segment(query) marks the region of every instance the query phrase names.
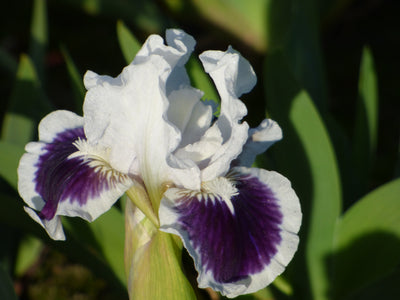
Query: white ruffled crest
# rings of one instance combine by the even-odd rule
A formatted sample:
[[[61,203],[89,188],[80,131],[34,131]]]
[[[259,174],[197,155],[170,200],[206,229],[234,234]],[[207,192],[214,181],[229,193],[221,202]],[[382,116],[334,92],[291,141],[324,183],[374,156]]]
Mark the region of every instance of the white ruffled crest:
[[[206,72],[211,76],[218,90],[221,100],[221,109],[219,117],[215,124],[208,130],[213,131],[219,131],[222,140],[221,144],[215,151],[209,159],[206,166],[202,170],[202,181],[209,181],[216,177],[224,174],[229,170],[230,162],[239,155],[246,140],[248,135],[248,126],[246,122],[240,123],[241,119],[247,114],[247,110],[245,106],[239,98],[242,94],[250,91],[254,86],[256,82],[256,76],[249,62],[238,53],[230,47],[225,52],[217,51],[207,51],[201,54],[200,57]],[[205,143],[201,140],[199,145]],[[211,143],[215,143],[214,139]],[[210,150],[210,147],[205,148]]]
[[[190,186],[195,187],[200,185],[199,169],[192,163],[186,162],[178,162],[170,157],[172,152],[176,149],[181,139],[181,133],[177,126],[168,120],[169,94],[175,97],[177,92],[176,87],[184,91],[188,82],[184,78],[186,74],[183,68],[194,46],[194,39],[182,31],[170,30],[166,32],[168,42],[171,46],[164,45],[162,38],[156,35],[150,36],[131,64],[124,69],[120,76],[114,79],[89,72],[84,76],[85,85],[88,89],[84,105],[85,123],[85,132],[89,141],[96,141],[110,148],[110,163],[112,167],[121,172],[139,175],[145,183],[147,188],[154,191],[161,188],[163,182],[178,181],[191,175]],[[178,78],[182,81],[172,80],[172,75]],[[180,120],[185,123],[189,120]],[[197,100],[199,96],[193,95]]]

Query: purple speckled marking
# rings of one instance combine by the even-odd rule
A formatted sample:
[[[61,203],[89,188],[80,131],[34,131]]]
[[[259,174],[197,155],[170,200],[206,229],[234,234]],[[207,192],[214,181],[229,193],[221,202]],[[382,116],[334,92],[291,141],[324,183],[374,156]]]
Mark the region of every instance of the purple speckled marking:
[[[282,214],[272,191],[263,183],[253,176],[242,176],[235,179],[239,194],[231,198],[235,214],[231,213],[225,202],[219,199],[215,201],[207,200],[198,201],[196,197],[182,197],[179,204],[176,208],[180,216],[179,221],[181,227],[188,235],[194,249],[198,251],[201,264],[205,271],[211,270],[216,281],[220,283],[231,283],[245,278],[260,271],[271,262],[271,258],[277,253],[277,247],[281,241],[280,230],[279,226],[282,222]]]
[[[81,128],[69,129],[58,134],[53,141],[45,146],[46,152],[40,156],[37,165],[38,168],[35,174],[36,190],[46,203],[39,215],[43,219],[49,220],[53,218],[57,209],[58,203],[69,198],[71,202],[78,201],[80,205],[84,205],[89,199],[99,195],[102,190],[108,188],[109,184],[105,175],[94,171],[88,164],[89,162],[77,157],[68,159],[67,157],[78,150],[72,143],[79,138],[85,140],[84,130]]]

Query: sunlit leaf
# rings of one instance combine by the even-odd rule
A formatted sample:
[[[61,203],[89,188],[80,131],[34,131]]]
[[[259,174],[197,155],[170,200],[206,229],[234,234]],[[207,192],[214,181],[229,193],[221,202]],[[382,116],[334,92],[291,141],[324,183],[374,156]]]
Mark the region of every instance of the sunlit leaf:
[[[28,56],[22,54],[17,73],[16,81],[14,85],[7,110],[4,117],[2,132],[2,140],[21,145],[24,145],[31,140],[36,132],[36,125],[38,120],[43,116],[44,112],[49,110],[49,106],[43,100],[43,96],[34,66]]]
[[[0,176],[4,179],[15,189],[17,189],[17,168],[21,157],[24,152],[24,148],[21,146],[12,144],[4,141],[0,141]]]
[[[117,23],[117,34],[121,50],[123,54],[125,59],[128,64],[132,62],[136,54],[140,49],[141,48],[141,44],[121,20],[120,19]]]
[[[367,185],[367,181],[371,166],[373,154],[376,148],[378,125],[378,99],[377,80],[372,55],[369,48],[365,48],[362,55],[360,68],[359,83],[359,97],[357,106],[354,135],[353,143],[354,149],[353,157],[357,168],[357,176],[363,179],[364,187]]]
[[[38,238],[31,236],[25,236],[20,243],[16,259],[15,272],[17,276],[21,276],[37,261],[40,254],[43,248],[43,244]]]
[[[400,264],[400,203],[399,199],[400,191],[400,178],[380,187],[367,195],[350,208],[338,222],[336,226],[335,241],[335,250],[331,257],[333,257],[334,276],[333,287],[332,291],[336,299],[344,299],[344,297],[353,293],[370,283],[394,271],[396,266]]]
[[[191,0],[196,9],[204,18],[234,35],[247,44],[259,51],[264,51],[266,47],[266,25],[265,21],[267,12],[267,0],[240,1],[236,0],[225,1],[219,0]]]
[[[215,102],[220,103],[219,96],[213,83],[210,77],[204,70],[199,60],[193,56],[189,60],[187,64],[187,70],[191,80],[193,86],[199,89],[204,92],[203,99],[212,100],[217,101]]]
[[[332,250],[334,226],[341,209],[341,194],[340,181],[334,152],[327,132],[317,111],[308,95],[303,92],[294,99],[290,117],[303,147],[309,162],[312,179],[312,203],[309,228],[307,242],[307,259],[312,285],[312,290],[315,299],[323,299],[327,288],[330,284],[330,280],[325,259],[327,254]]]
[[[287,62],[282,54],[278,53],[268,58],[265,68],[266,79],[265,83],[268,107],[272,118],[276,120],[282,127],[284,138],[271,149],[276,163],[277,169],[290,179],[301,202],[303,214],[303,222],[300,234],[300,250],[295,256],[293,266],[289,265],[289,276],[297,286],[301,285],[303,289],[294,291],[294,298],[326,299],[326,291],[330,284],[329,271],[326,264],[326,255],[332,251],[334,226],[341,210],[341,185],[334,151],[324,124],[317,110],[308,94],[300,89],[290,70]],[[307,286],[311,286],[311,291],[307,291]]]

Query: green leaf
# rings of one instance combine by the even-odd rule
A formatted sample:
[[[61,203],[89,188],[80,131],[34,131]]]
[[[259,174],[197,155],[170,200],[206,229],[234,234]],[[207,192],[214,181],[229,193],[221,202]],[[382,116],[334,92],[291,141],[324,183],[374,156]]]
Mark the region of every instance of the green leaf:
[[[31,236],[25,236],[20,243],[17,254],[15,268],[15,272],[17,276],[22,276],[37,260],[43,248],[43,243],[38,238]]]
[[[21,157],[25,151],[23,147],[9,143],[4,141],[0,141],[0,176],[4,179],[15,189],[17,189],[17,168]]]
[[[204,70],[199,60],[193,56],[189,60],[187,64],[187,71],[192,82],[193,86],[199,89],[204,92],[203,99],[212,100],[219,104],[220,103],[220,99],[215,87],[210,77]]]
[[[134,36],[126,26],[121,20],[118,20],[117,25],[117,34],[119,42],[123,55],[125,59],[128,64],[132,62],[137,53],[140,49],[141,48],[141,44]]]
[[[92,252],[93,256],[100,260],[110,268],[120,283],[120,284],[125,286],[126,282],[124,264],[124,215],[115,207],[111,207],[110,210],[91,223],[75,218],[63,218],[63,224],[69,235],[70,235],[85,248]]]
[[[372,158],[376,148],[378,125],[378,99],[377,80],[372,55],[369,48],[364,48],[361,60],[359,82],[359,100],[358,98],[354,135],[354,151],[353,155],[357,170],[357,175],[363,179],[364,187],[366,187],[369,173],[371,168]]]
[[[74,95],[75,103],[75,110],[77,114],[82,115],[82,110],[83,102],[85,94],[85,90],[82,77],[79,72],[75,64],[70,55],[65,47],[61,47],[61,50],[63,54],[66,64],[67,69],[70,79]]]
[[[44,74],[45,54],[48,41],[47,14],[46,4],[46,0],[35,0],[33,3],[33,7],[31,27],[30,55],[31,56],[36,68],[38,71],[39,78],[44,79]]]
[[[117,208],[113,207],[112,208],[96,220],[89,225],[91,229],[103,255],[106,261],[109,265],[122,284],[126,285],[126,279],[124,265],[124,251],[125,231],[124,215]]]
[[[307,91],[310,95],[316,106],[321,113],[325,112],[327,108],[327,100],[326,83],[323,60],[321,50],[319,35],[320,29],[319,24],[319,17],[317,1],[313,0],[307,0],[305,1],[293,1],[292,7],[288,13],[292,20],[284,50],[288,60],[291,69],[296,79]]]
[[[216,0],[191,0],[195,10],[202,15],[202,17],[236,36],[237,38],[241,39],[244,43],[249,45],[261,52],[265,50],[266,46],[265,22],[266,16],[266,4],[267,0],[256,0],[248,1],[232,0],[228,1]]]
[[[360,200],[345,213],[343,217],[338,220],[335,232],[335,248],[333,253],[334,279],[333,293],[336,299],[343,299],[376,280],[393,272],[400,263],[400,203],[399,199],[400,191],[400,179],[397,179],[376,189]]]
[[[19,145],[23,145],[32,140],[36,132],[36,126],[39,120],[50,110],[50,106],[45,98],[40,85],[35,68],[29,57],[25,55],[21,55],[21,57],[17,73],[15,82],[6,113],[4,117],[2,129],[2,140]]]
[[[11,278],[9,276],[5,271],[1,265],[0,266],[0,297],[1,299],[10,300],[17,300],[17,297],[14,290]]]
[[[332,251],[333,241],[334,226],[341,209],[341,191],[339,175],[334,151],[325,127],[316,109],[308,95],[302,91],[294,100],[290,114],[290,118],[294,126],[308,160],[312,178],[312,203],[309,228],[307,242],[307,259],[311,280],[314,299],[324,299],[327,288],[330,286],[330,279],[326,267],[326,255]]]
[[[277,53],[268,57],[265,67],[266,80],[265,84],[270,116],[279,123],[283,131],[284,138],[271,149],[279,171],[288,177],[300,199],[303,213],[303,222],[300,234],[300,247],[293,264],[289,265],[288,276],[295,286],[303,286],[301,290],[294,290],[294,299],[326,299],[326,291],[330,284],[329,270],[326,265],[326,255],[332,252],[333,242],[334,226],[341,210],[341,186],[335,154],[328,134],[324,124],[317,110],[308,94],[300,88],[292,73],[286,60],[282,53]],[[306,291],[309,285],[311,290]]]

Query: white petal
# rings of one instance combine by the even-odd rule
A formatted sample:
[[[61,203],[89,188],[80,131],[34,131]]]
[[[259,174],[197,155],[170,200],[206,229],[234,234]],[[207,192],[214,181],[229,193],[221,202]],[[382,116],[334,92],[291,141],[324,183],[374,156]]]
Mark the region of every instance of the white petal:
[[[65,240],[65,236],[62,225],[60,216],[55,216],[53,219],[49,220],[42,219],[38,216],[37,212],[29,207],[24,207],[24,209],[28,214],[34,220],[44,228],[50,237],[54,240]]]
[[[197,103],[199,103],[203,93],[199,90],[187,87],[189,88],[182,88],[171,92],[168,97],[169,102],[169,106],[167,114],[168,120],[171,122],[183,133],[192,115],[193,110]]]
[[[183,32],[174,30],[167,32],[168,39],[172,46],[164,45],[162,38],[156,35],[149,37],[135,58],[131,65],[127,66],[116,79],[87,73],[85,80],[89,89],[87,93],[84,105],[85,121],[85,133],[90,143],[98,143],[110,149],[109,163],[112,167],[122,173],[138,175],[143,179],[150,193],[160,193],[161,188],[164,183],[183,176],[173,173],[186,173],[189,171],[174,168],[185,164],[178,163],[173,166],[168,165],[169,157],[178,145],[181,139],[181,133],[175,125],[168,120],[169,94],[177,85],[171,81],[172,73],[182,66],[178,73],[184,71],[183,66],[194,45],[194,40]],[[194,90],[188,90],[184,80],[179,86],[184,92],[189,91],[190,97],[197,98],[199,93]],[[180,111],[171,109],[171,117],[178,117]],[[193,177],[198,177],[198,170],[193,167]],[[195,185],[200,186],[200,178],[193,180]],[[179,122],[182,127],[187,120],[183,117]]]
[[[270,119],[264,119],[261,123],[257,128],[249,130],[249,137],[246,143],[243,148],[243,150],[237,160],[239,165],[249,167],[253,164],[257,155],[264,152],[271,146],[276,142],[282,139],[282,131],[278,124],[274,121]]]
[[[128,176],[112,170],[106,162],[107,151],[100,151],[100,146],[90,146],[85,139],[82,123],[82,118],[70,112],[58,111],[47,116],[41,123],[39,136],[53,137],[52,140],[29,143],[26,148],[27,153],[22,156],[18,169],[18,189],[21,196],[28,206],[25,210],[36,221],[45,228],[50,236],[55,239],[65,239],[59,215],[71,216],[78,216],[88,221],[92,221],[109,209],[130,186],[133,182]]]
[[[210,74],[218,90],[221,100],[221,110],[220,115],[215,124],[219,128],[223,140],[223,144],[213,156],[210,161],[208,166],[202,171],[202,180],[206,181],[210,180],[227,172],[230,166],[231,161],[239,155],[246,140],[248,135],[248,126],[245,122],[240,124],[241,119],[247,114],[247,110],[244,104],[238,99],[242,94],[251,90],[256,82],[256,76],[249,62],[230,47],[225,52],[217,51],[207,51],[201,54],[200,58],[206,71]]]
[[[199,141],[211,124],[213,116],[213,108],[210,104],[199,101],[194,107],[188,123],[187,123],[184,131],[182,134],[182,139],[179,147],[183,147],[189,144],[196,143],[194,142]]]

